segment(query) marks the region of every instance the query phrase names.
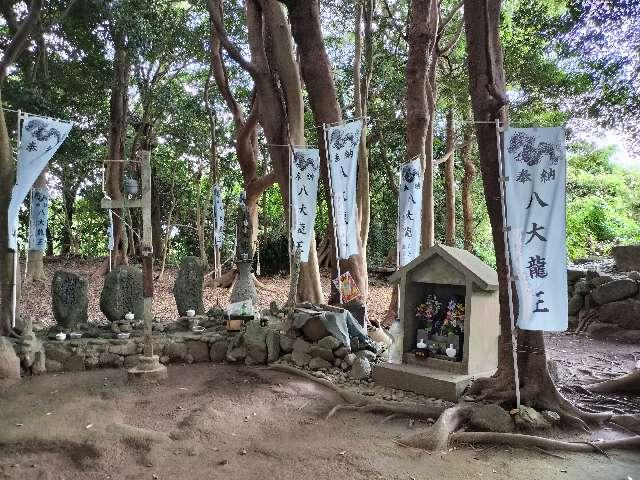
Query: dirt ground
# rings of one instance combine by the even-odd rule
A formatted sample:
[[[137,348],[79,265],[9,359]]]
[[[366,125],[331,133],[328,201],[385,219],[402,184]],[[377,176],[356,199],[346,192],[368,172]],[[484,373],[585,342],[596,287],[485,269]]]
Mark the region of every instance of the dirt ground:
[[[383,422],[383,417],[369,414],[344,412],[326,421],[324,416],[337,399],[332,392],[304,379],[261,368],[251,368],[212,364],[199,364],[188,366],[169,366],[169,382],[161,386],[145,387],[126,386],[123,370],[101,370],[34,377],[0,395],[0,479],[212,479],[242,480],[272,478],[281,479],[380,479],[449,480],[485,478],[511,480],[538,478],[548,480],[640,478],[640,455],[627,452],[612,452],[608,458],[599,454],[575,454],[563,452],[557,457],[539,451],[494,447],[473,448],[469,446],[432,454],[400,446],[393,441],[426,424],[400,419]],[[592,438],[607,438],[608,431],[592,433]]]
[[[169,366],[169,381],[164,385],[145,388],[125,385],[124,370],[101,370],[34,377],[0,394],[0,479],[179,479],[202,478],[240,480],[257,478],[298,479],[308,478],[391,479],[531,479],[640,479],[640,455],[626,452],[611,452],[610,456],[561,453],[560,458],[539,451],[498,447],[465,447],[432,454],[399,446],[394,441],[427,424],[401,419],[384,422],[382,416],[344,412],[326,421],[324,416],[337,400],[334,394],[309,381],[261,368],[249,368],[224,365]],[[630,372],[640,359],[640,346],[597,341],[580,334],[563,333],[546,335],[548,356],[556,366],[558,386],[561,392],[583,408],[595,411],[613,410],[619,413],[640,413],[640,398],[628,396],[595,396],[583,388],[585,384]],[[45,263],[48,280],[45,284],[26,283],[23,288],[22,312],[43,325],[52,325],[50,279],[56,269],[74,270],[89,279],[91,321],[104,321],[98,307],[102,278],[97,273],[99,263],[57,259]],[[163,280],[156,283],[155,314],[161,320],[175,320],[176,312],[171,291],[176,270],[168,269]],[[389,303],[392,288],[381,279],[371,279],[369,314],[379,319]],[[260,277],[269,290],[259,292],[259,304],[265,308],[273,298],[282,304],[289,290],[287,277]],[[205,307],[226,303],[229,291],[205,288]],[[590,434],[592,439],[614,437],[615,431],[604,429]],[[323,288],[328,291],[328,277],[323,276]]]

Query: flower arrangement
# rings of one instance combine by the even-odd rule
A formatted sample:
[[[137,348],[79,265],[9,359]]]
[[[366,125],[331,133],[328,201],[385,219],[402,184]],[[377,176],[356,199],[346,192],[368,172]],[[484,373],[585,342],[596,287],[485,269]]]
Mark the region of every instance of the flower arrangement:
[[[465,308],[463,302],[459,302],[452,298],[448,303],[442,327],[442,335],[460,335],[464,330],[464,322]]]
[[[425,326],[427,330],[430,330],[435,320],[437,315],[440,311],[442,307],[442,303],[438,300],[436,296],[431,294],[427,296],[425,301],[419,305],[416,310],[416,316],[424,321]]]

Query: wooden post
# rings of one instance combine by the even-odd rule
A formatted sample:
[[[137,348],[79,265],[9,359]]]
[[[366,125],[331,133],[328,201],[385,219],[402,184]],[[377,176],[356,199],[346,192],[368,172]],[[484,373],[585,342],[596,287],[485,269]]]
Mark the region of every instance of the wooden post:
[[[142,221],[143,225],[142,246],[143,293],[144,313],[144,355],[148,357],[153,355],[152,331],[153,311],[153,258],[152,235],[151,210],[151,177],[150,154],[150,150],[142,150],[140,154],[141,158],[142,208]]]

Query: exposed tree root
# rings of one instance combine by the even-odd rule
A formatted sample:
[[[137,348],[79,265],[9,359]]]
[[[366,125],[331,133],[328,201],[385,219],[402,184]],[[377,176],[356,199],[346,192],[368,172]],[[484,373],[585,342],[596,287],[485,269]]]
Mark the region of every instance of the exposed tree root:
[[[606,393],[633,393],[640,392],[640,370],[636,370],[628,374],[609,380],[604,381],[589,385],[585,388],[593,392]]]
[[[530,384],[521,389],[521,403],[542,410],[551,410],[558,413],[564,426],[588,431],[589,426],[599,425],[612,418],[612,413],[597,413],[583,411],[571,403],[559,393],[546,372],[547,376],[538,383]],[[486,401],[496,403],[509,408],[515,404],[513,380],[502,375],[486,378],[480,378],[476,380],[469,391],[469,395],[474,396],[476,401]]]
[[[329,418],[333,416],[338,412],[342,410],[346,410],[402,416],[425,419],[429,418],[433,419],[438,417],[447,409],[440,403],[435,403],[413,404],[393,402],[393,403],[373,400],[369,397],[345,390],[338,387],[330,381],[326,379],[316,377],[308,373],[291,366],[276,364],[272,364],[270,369],[301,376],[319,384],[335,392],[345,403],[334,406],[329,412],[325,418]]]
[[[214,288],[218,287],[223,288],[231,288],[235,280],[238,273],[237,269],[232,269],[219,276],[221,277],[214,278],[214,272],[211,272],[207,277],[206,285]]]
[[[629,438],[614,440],[595,442],[569,442],[529,435],[509,433],[479,432],[460,432],[451,434],[450,439],[451,443],[486,443],[508,445],[512,447],[518,447],[537,448],[592,453],[615,449],[640,450],[640,436],[636,436]]]
[[[448,445],[450,435],[462,425],[469,417],[473,407],[472,405],[462,403],[445,410],[431,427],[411,436],[401,439],[401,443],[405,445],[430,451],[445,450]]]
[[[617,415],[612,418],[609,422],[615,425],[630,433],[640,434],[640,415],[633,415],[627,414],[625,415]]]

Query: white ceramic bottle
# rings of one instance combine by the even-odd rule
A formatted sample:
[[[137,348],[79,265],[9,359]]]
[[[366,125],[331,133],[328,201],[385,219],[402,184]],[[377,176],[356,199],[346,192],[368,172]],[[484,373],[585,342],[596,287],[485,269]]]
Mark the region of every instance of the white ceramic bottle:
[[[450,344],[446,351],[445,351],[448,357],[452,358],[456,356],[457,351],[453,346],[453,344]]]

